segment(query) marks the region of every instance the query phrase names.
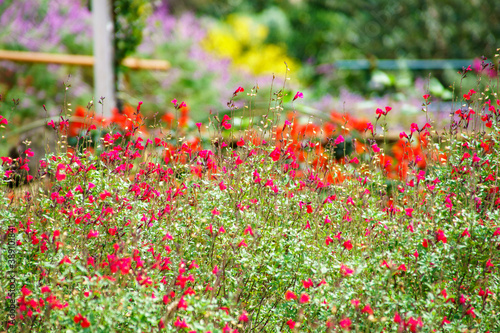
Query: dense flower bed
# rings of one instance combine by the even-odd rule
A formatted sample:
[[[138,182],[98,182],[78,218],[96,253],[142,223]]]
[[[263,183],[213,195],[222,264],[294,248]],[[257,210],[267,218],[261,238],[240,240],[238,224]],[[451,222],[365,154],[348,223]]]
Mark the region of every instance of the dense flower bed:
[[[397,168],[392,168],[383,146],[377,140],[377,127],[386,132],[385,118],[391,116],[391,107],[377,108],[373,124],[334,113],[329,124],[300,123],[294,110],[283,110],[283,91],[274,93],[267,115],[253,118],[245,128],[232,114],[235,105],[231,99],[227,115],[212,115],[206,124],[197,123],[194,133],[187,132],[181,120],[188,115],[187,104],[173,100],[175,112],[167,124],[145,128],[139,106],[114,116],[111,126],[101,129],[102,121],[79,109],[82,120],[71,125],[65,117],[48,125],[61,134],[58,149],[41,160],[37,171],[24,188],[12,190],[6,185],[26,169],[30,148],[19,159],[2,157],[3,193],[1,198],[2,296],[14,311],[2,315],[2,327],[22,331],[70,331],[275,332],[341,332],[498,331],[500,242],[498,182],[499,142],[499,101],[488,91],[463,97],[475,113],[458,111],[447,133],[438,137],[429,123],[415,124],[400,134],[402,146],[396,146]],[[78,139],[73,149],[67,150],[66,137],[74,134]],[[244,88],[237,88],[232,98],[242,95]],[[294,103],[304,95],[296,93]],[[347,141],[353,146],[347,155]],[[425,104],[430,103],[430,96],[424,96]]]

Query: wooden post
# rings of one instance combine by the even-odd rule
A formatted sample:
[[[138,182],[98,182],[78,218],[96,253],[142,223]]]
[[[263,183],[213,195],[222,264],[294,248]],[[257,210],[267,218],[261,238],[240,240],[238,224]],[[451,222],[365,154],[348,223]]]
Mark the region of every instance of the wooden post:
[[[94,72],[94,104],[96,112],[99,115],[102,109],[104,118],[109,118],[111,115],[111,111],[116,105],[116,99],[114,69],[114,29],[112,15],[112,0],[92,0],[93,32]],[[98,103],[101,97],[104,97],[103,106]]]

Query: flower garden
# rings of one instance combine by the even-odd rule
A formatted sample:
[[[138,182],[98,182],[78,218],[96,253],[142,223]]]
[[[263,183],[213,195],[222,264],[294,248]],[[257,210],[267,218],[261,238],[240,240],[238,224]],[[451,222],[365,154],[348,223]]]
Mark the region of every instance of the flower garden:
[[[499,57],[477,59],[458,73],[450,68],[424,80],[407,72],[337,71],[331,63],[337,59],[362,59],[370,49],[374,58],[465,57],[479,49],[491,52],[499,26],[493,21],[500,5],[451,0],[448,6],[417,6],[411,1],[401,0],[402,5],[383,0],[360,9],[355,4],[327,1],[206,1],[185,1],[203,16],[183,9],[183,1],[114,0],[120,4],[120,54],[166,60],[172,65],[169,73],[118,69],[118,98],[125,104],[104,118],[101,100],[93,100],[90,69],[0,61],[0,318],[1,332],[182,332],[214,333],[273,332],[500,332],[500,132]],[[0,0],[0,49],[91,55],[91,10],[83,0]],[[477,37],[489,34],[486,48]],[[450,15],[449,7],[460,7],[462,12]],[[274,74],[285,62],[284,77]]]
[[[385,140],[392,108],[384,105],[374,110],[371,121],[333,112],[327,123],[311,117],[303,124],[294,106],[307,103],[307,94],[290,92],[285,86],[270,91],[269,107],[264,114],[253,114],[252,101],[256,94],[268,94],[255,87],[239,87],[230,93],[227,112],[211,114],[208,121],[190,126],[189,103],[172,99],[170,112],[146,127],[142,101],[107,120],[100,118],[94,108],[75,108],[79,121],[69,121],[72,110],[66,103],[58,121],[49,121],[46,127],[58,140],[32,171],[27,163],[34,154],[27,141],[19,158],[2,157],[1,236],[3,273],[1,295],[7,310],[2,315],[3,330],[26,332],[279,332],[498,332],[500,328],[500,273],[500,201],[498,181],[500,126],[500,102],[494,82],[483,90],[463,92],[458,108],[450,113],[450,125],[439,135],[428,113],[433,97],[426,93],[421,100],[428,122],[411,124],[391,147]],[[9,131],[9,118],[1,117],[2,131]],[[244,112],[234,116],[241,102]],[[285,108],[284,100],[291,100],[291,108]]]

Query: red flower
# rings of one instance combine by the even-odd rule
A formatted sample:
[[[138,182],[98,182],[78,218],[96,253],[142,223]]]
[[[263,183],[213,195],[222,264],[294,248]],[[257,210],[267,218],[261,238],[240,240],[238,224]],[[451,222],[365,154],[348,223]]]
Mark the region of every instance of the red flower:
[[[302,280],[303,285],[305,289],[307,289],[314,286],[314,284],[311,279],[310,277],[308,280]]]
[[[254,236],[254,234],[251,226],[249,224],[244,231],[243,235],[244,233],[244,235],[249,234],[252,236]]]
[[[72,264],[70,263],[72,263],[68,256],[64,256],[64,258],[59,262],[59,266],[60,265],[64,263]]]
[[[242,314],[240,315],[239,320],[241,322],[247,322],[249,321],[248,314],[247,312],[243,310]]]
[[[349,330],[351,329],[351,325],[352,323],[350,319],[349,318],[346,318],[342,319],[339,323],[339,324],[342,329],[346,329]]]
[[[345,276],[349,276],[353,274],[354,271],[346,266],[342,264],[340,268],[340,270],[341,274]]]
[[[353,246],[350,240],[348,240],[343,243],[344,248],[350,251],[353,247]]]
[[[447,243],[447,239],[445,235],[444,236],[444,231],[440,229],[439,229],[436,234],[436,238],[437,242],[442,241],[443,243]]]
[[[493,267],[495,266],[491,263],[491,259],[487,259],[489,260],[486,262],[486,267]]]
[[[296,293],[295,295],[292,291],[287,291],[285,294],[285,298],[287,301],[293,299],[297,299]]]
[[[81,323],[80,324],[82,328],[86,328],[90,326],[90,323],[87,318],[82,316],[81,313],[78,313],[78,314],[74,316],[74,320],[75,324]]]
[[[179,317],[178,317],[175,323],[174,324],[175,327],[183,328],[187,328],[189,327],[185,321],[183,320],[181,321]]]
[[[271,157],[273,161],[278,161],[280,157],[280,150],[277,148],[275,148],[271,153],[269,156]]]
[[[235,96],[240,92],[244,92],[244,87],[243,89],[240,85],[235,91],[233,94],[233,98]]]
[[[363,313],[367,313],[373,315],[373,311],[371,307],[369,306],[371,305],[367,305],[360,311]]]
[[[293,320],[291,320],[291,319],[287,321],[287,325],[289,326],[291,330],[293,330],[296,324]]]
[[[227,187],[224,183],[222,180],[219,184],[220,191],[221,189],[222,191],[226,189],[227,189]]]
[[[299,302],[303,304],[305,303],[309,303],[310,299],[310,296],[308,294],[304,293],[300,296]]]
[[[184,298],[184,296],[182,296],[179,301],[178,305],[177,306],[178,309],[182,309],[186,310],[187,309],[187,305],[188,305]]]

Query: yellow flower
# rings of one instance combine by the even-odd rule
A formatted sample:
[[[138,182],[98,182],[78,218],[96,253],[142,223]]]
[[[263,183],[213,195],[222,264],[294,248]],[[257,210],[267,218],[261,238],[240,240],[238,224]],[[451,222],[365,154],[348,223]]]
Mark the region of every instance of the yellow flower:
[[[291,69],[295,69],[299,66],[296,61],[286,55],[286,48],[272,44],[264,44],[270,30],[264,25],[259,23],[249,16],[238,14],[232,14],[221,24],[216,25],[209,29],[207,36],[202,42],[202,46],[208,51],[212,52],[221,57],[231,58],[236,66],[247,70],[254,74],[260,74],[273,73],[283,71],[285,61]]]

